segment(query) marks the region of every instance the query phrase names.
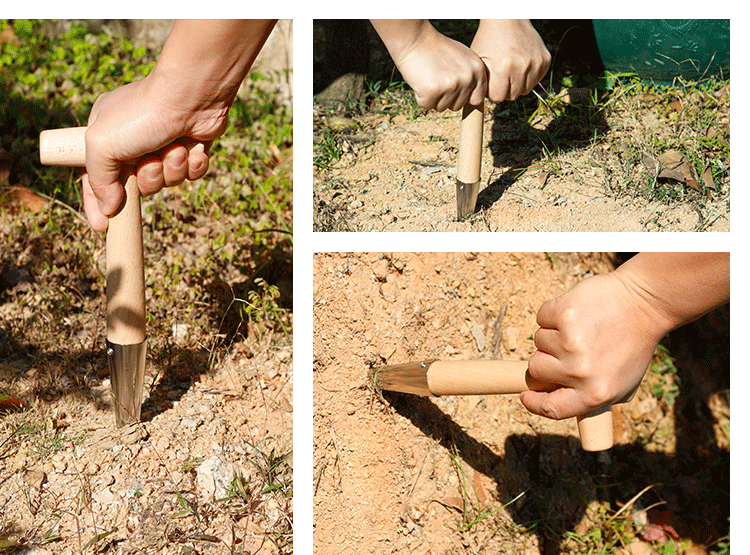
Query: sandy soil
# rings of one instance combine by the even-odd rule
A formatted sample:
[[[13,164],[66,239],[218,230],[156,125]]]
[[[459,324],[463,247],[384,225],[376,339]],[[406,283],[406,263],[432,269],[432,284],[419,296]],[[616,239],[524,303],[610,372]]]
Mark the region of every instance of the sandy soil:
[[[584,535],[602,524],[596,517],[604,507],[619,507],[657,478],[641,465],[673,469],[679,444],[674,407],[653,397],[655,375],[646,381],[633,402],[615,410],[616,443],[625,451],[598,456],[581,450],[574,421],[552,422],[527,413],[516,396],[496,396],[427,398],[374,390],[369,374],[383,365],[432,358],[454,359],[487,358],[526,360],[532,352],[536,310],[543,301],[558,295],[589,274],[611,271],[615,257],[603,254],[419,253],[339,253],[314,256],[313,368],[314,406],[314,545],[316,555],[362,552],[377,554],[516,553],[528,554],[574,552],[566,531]],[[680,505],[671,486],[659,489],[660,500],[669,499],[669,511]],[[613,486],[625,474],[630,479]]]
[[[314,173],[315,209],[332,220],[327,224],[340,231],[623,231],[729,231],[728,193],[711,201],[691,202],[689,190],[681,194],[683,201],[652,201],[628,191],[634,173],[643,172],[643,166],[628,167],[622,158],[628,144],[638,144],[641,135],[662,127],[666,136],[675,136],[667,122],[653,115],[642,114],[618,128],[602,122],[600,129],[576,130],[577,136],[564,144],[560,151],[549,157],[534,138],[521,131],[508,115],[490,103],[485,119],[481,186],[475,214],[466,221],[456,221],[455,170],[460,124],[457,114],[430,112],[413,120],[403,114],[392,116],[371,112],[351,120],[342,132],[343,154],[328,169]],[[318,121],[322,124],[326,118],[321,114]],[[595,132],[601,138],[592,141]],[[722,186],[728,191],[728,180]]]
[[[3,446],[0,452],[3,470],[0,480],[0,501],[7,525],[25,531],[36,555],[80,553],[81,546],[96,544],[95,552],[184,554],[189,553],[224,553],[235,543],[254,553],[284,553],[267,535],[290,526],[285,517],[291,513],[291,500],[274,492],[262,493],[267,484],[251,460],[263,467],[263,453],[291,454],[291,349],[252,359],[240,348],[223,360],[214,374],[182,375],[189,381],[165,383],[146,391],[141,426],[116,429],[110,406],[108,378],[89,382],[84,394],[79,385],[63,379],[69,391],[49,392],[62,397],[32,407],[33,417],[7,416],[2,427]],[[261,510],[250,512],[236,492],[229,501],[226,489],[215,489],[212,480],[232,479],[234,473],[244,477],[252,504]],[[3,361],[0,375],[8,364],[28,377],[18,382],[19,394],[36,371],[20,359]],[[25,423],[20,430],[12,430],[20,421]],[[291,467],[284,478],[291,480]],[[32,425],[38,418],[40,430]],[[206,460],[211,466],[200,468]],[[39,540],[47,535],[49,543]]]
[[[53,206],[38,212],[4,211],[0,216],[0,242],[7,247],[0,262],[0,393],[24,401],[23,409],[7,412],[0,402],[0,551],[22,548],[34,555],[96,553],[185,555],[230,553],[287,554],[292,553],[292,335],[266,329],[266,323],[242,323],[231,309],[234,297],[249,279],[243,274],[253,267],[244,259],[261,246],[257,241],[239,239],[228,245],[242,256],[227,257],[203,279],[200,271],[212,263],[216,236],[226,226],[243,224],[244,215],[215,222],[198,209],[191,211],[191,225],[172,225],[166,230],[146,226],[145,256],[149,345],[141,425],[116,429],[110,394],[110,381],[103,343],[106,324],[104,282],[104,238],[69,210]],[[168,214],[161,199],[150,197],[143,201],[147,225],[152,219],[156,202],[161,217]],[[269,266],[279,264],[291,291],[291,251],[287,269],[279,259],[255,254]],[[45,227],[51,221],[68,233],[64,239]],[[171,204],[183,207],[176,192]]]

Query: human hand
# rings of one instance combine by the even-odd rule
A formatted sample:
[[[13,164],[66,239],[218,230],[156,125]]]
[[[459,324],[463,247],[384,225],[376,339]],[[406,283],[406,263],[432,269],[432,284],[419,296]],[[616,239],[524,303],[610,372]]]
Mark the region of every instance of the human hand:
[[[615,272],[585,279],[559,298],[544,303],[538,311],[537,320],[540,327],[535,334],[534,339],[537,350],[529,360],[528,374],[531,378],[562,386],[552,391],[528,391],[521,394],[521,401],[530,412],[554,419],[562,419],[584,414],[603,405],[626,402],[634,395],[647,369],[658,342],[671,326],[651,304],[651,300],[627,274],[622,275]]]
[[[487,83],[486,69],[477,55],[464,45],[441,34],[426,20],[372,20],[373,24],[386,45],[393,60],[406,82],[415,92],[416,100],[421,107],[441,111],[448,109],[456,111],[461,110],[467,102],[474,105],[482,103],[486,95]]]
[[[171,93],[153,81],[159,78],[151,76],[101,95],[93,106],[86,135],[86,169],[83,174],[83,193],[84,209],[91,225],[98,232],[108,228],[108,219],[119,210],[125,192],[119,178],[123,163],[136,166],[139,189],[143,195],[153,194],[165,187],[177,186],[187,180],[194,180],[204,176],[208,168],[208,150],[212,141],[223,133],[227,125],[226,111],[183,109],[176,106],[190,106],[189,102],[170,101]]]
[[[83,177],[84,208],[93,228],[101,232],[108,227],[108,218],[118,211],[125,192],[118,178],[123,164],[137,165],[138,186],[142,194],[151,194],[166,186],[175,186],[187,179],[197,179],[205,175],[208,167],[208,147],[226,130],[229,110],[242,82],[275,25],[277,20],[248,19],[238,20],[191,20],[175,20],[155,67],[146,78],[119,88],[98,98],[92,110],[86,135],[86,170]]]
[[[549,68],[551,57],[541,38],[528,20],[482,20],[470,48],[483,60],[489,75],[488,92],[487,96],[494,102],[502,102],[506,100],[515,100],[520,96],[530,93],[534,86],[540,82]]]

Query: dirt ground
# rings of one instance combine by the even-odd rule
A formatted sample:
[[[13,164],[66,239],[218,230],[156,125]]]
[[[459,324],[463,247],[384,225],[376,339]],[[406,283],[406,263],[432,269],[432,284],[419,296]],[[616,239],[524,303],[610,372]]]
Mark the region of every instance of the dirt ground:
[[[32,414],[7,416],[2,426],[0,501],[6,533],[27,531],[18,544],[29,543],[36,555],[81,553],[92,547],[93,552],[188,554],[193,553],[226,553],[230,545],[255,553],[287,552],[268,537],[290,527],[291,499],[267,490],[261,469],[269,462],[263,455],[292,453],[291,348],[253,358],[241,347],[220,363],[216,372],[199,374],[184,368],[183,382],[161,382],[158,387],[146,391],[141,426],[116,429],[109,397],[109,378],[90,380],[85,388],[62,373],[58,390],[47,392],[52,401],[31,408]],[[16,393],[28,398],[25,388],[44,370],[31,366],[21,356],[0,362],[0,376],[9,371],[26,376],[16,382]],[[227,489],[235,474],[243,477],[253,510],[248,513],[245,499]],[[194,354],[182,351],[183,362],[199,369],[206,361],[188,361]],[[291,466],[279,475],[291,481]],[[159,382],[160,375],[150,375],[153,384]]]
[[[240,317],[236,307],[252,301],[249,272],[256,272],[255,260],[265,265],[268,280],[291,293],[291,247],[283,235],[262,244],[254,235],[233,239],[222,249],[221,235],[227,226],[238,230],[248,217],[243,213],[218,221],[210,212],[192,207],[187,225],[175,217],[167,228],[156,225],[156,213],[162,219],[174,217],[167,205],[187,211],[189,193],[197,184],[186,185],[168,197],[143,199],[149,348],[140,425],[119,428],[115,427],[105,349],[104,235],[94,233],[79,213],[43,200],[36,214],[8,201],[0,215],[0,244],[5,245],[0,262],[0,552],[41,555],[95,553],[187,555],[231,553],[284,554],[292,553],[292,471],[293,465],[291,312],[288,318],[289,334],[276,330],[269,314],[258,322]],[[10,412],[6,396],[24,403]],[[279,310],[266,298],[264,309]]]
[[[513,553],[535,554],[584,553],[618,534],[647,554],[659,552],[642,535],[647,524],[668,522],[683,539],[690,538],[696,555],[725,534],[728,526],[728,430],[728,358],[715,355],[728,349],[728,336],[711,335],[712,353],[716,381],[692,377],[690,360],[703,365],[698,341],[691,342],[692,355],[676,362],[678,372],[651,371],[632,402],[615,410],[616,448],[600,456],[582,451],[574,421],[553,422],[527,413],[516,396],[494,396],[426,398],[375,390],[369,375],[382,365],[434,358],[452,359],[497,358],[526,361],[533,351],[536,311],[542,302],[563,293],[588,275],[612,271],[618,259],[612,254],[456,253],[340,253],[315,255],[313,297],[314,490],[313,507],[315,554],[324,555],[365,552],[374,554]],[[672,359],[661,355],[655,356],[656,369]],[[697,406],[706,407],[701,418],[692,414]],[[683,394],[673,399],[677,382]],[[728,313],[721,325],[728,333]],[[683,411],[692,427],[686,430]],[[609,519],[625,505],[618,518]]]
[[[649,107],[648,94],[635,98],[627,108],[605,117],[586,110],[554,117],[536,117],[530,128],[515,113],[489,102],[485,118],[481,182],[475,214],[465,221],[457,221],[455,178],[460,119],[455,112],[429,112],[412,119],[407,113],[389,114],[389,105],[376,104],[370,111],[347,119],[328,115],[325,108],[315,107],[316,141],[326,141],[333,128],[341,141],[340,157],[314,174],[315,209],[323,231],[553,231],[628,232],[651,231],[728,231],[730,227],[728,157],[720,193],[709,191],[707,198],[699,198],[683,185],[669,185],[674,191],[668,194],[637,193],[635,189],[649,186],[642,159],[653,142],[683,140],[688,144],[696,144],[695,137],[688,138],[661,105]],[[717,124],[728,127],[728,111]],[[550,152],[550,136],[555,135],[555,152]],[[692,109],[702,110],[697,100]],[[548,137],[543,143],[536,135]]]

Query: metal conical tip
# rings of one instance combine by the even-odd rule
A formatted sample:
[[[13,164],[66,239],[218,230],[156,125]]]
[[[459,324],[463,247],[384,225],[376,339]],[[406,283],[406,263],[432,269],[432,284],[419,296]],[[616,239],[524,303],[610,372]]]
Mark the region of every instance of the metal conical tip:
[[[428,385],[427,374],[430,366],[434,360],[412,362],[389,366],[384,367],[375,374],[375,385],[381,389],[406,393],[421,395],[431,395]]]

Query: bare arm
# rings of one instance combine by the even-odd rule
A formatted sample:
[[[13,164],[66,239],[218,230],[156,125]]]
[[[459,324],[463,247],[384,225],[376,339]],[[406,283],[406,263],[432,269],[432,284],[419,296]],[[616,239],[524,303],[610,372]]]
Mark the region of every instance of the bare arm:
[[[730,253],[640,253],[616,270],[615,274],[630,288],[634,295],[641,297],[643,303],[657,309],[662,315],[664,333],[696,319],[713,309],[729,301],[730,287]]]

